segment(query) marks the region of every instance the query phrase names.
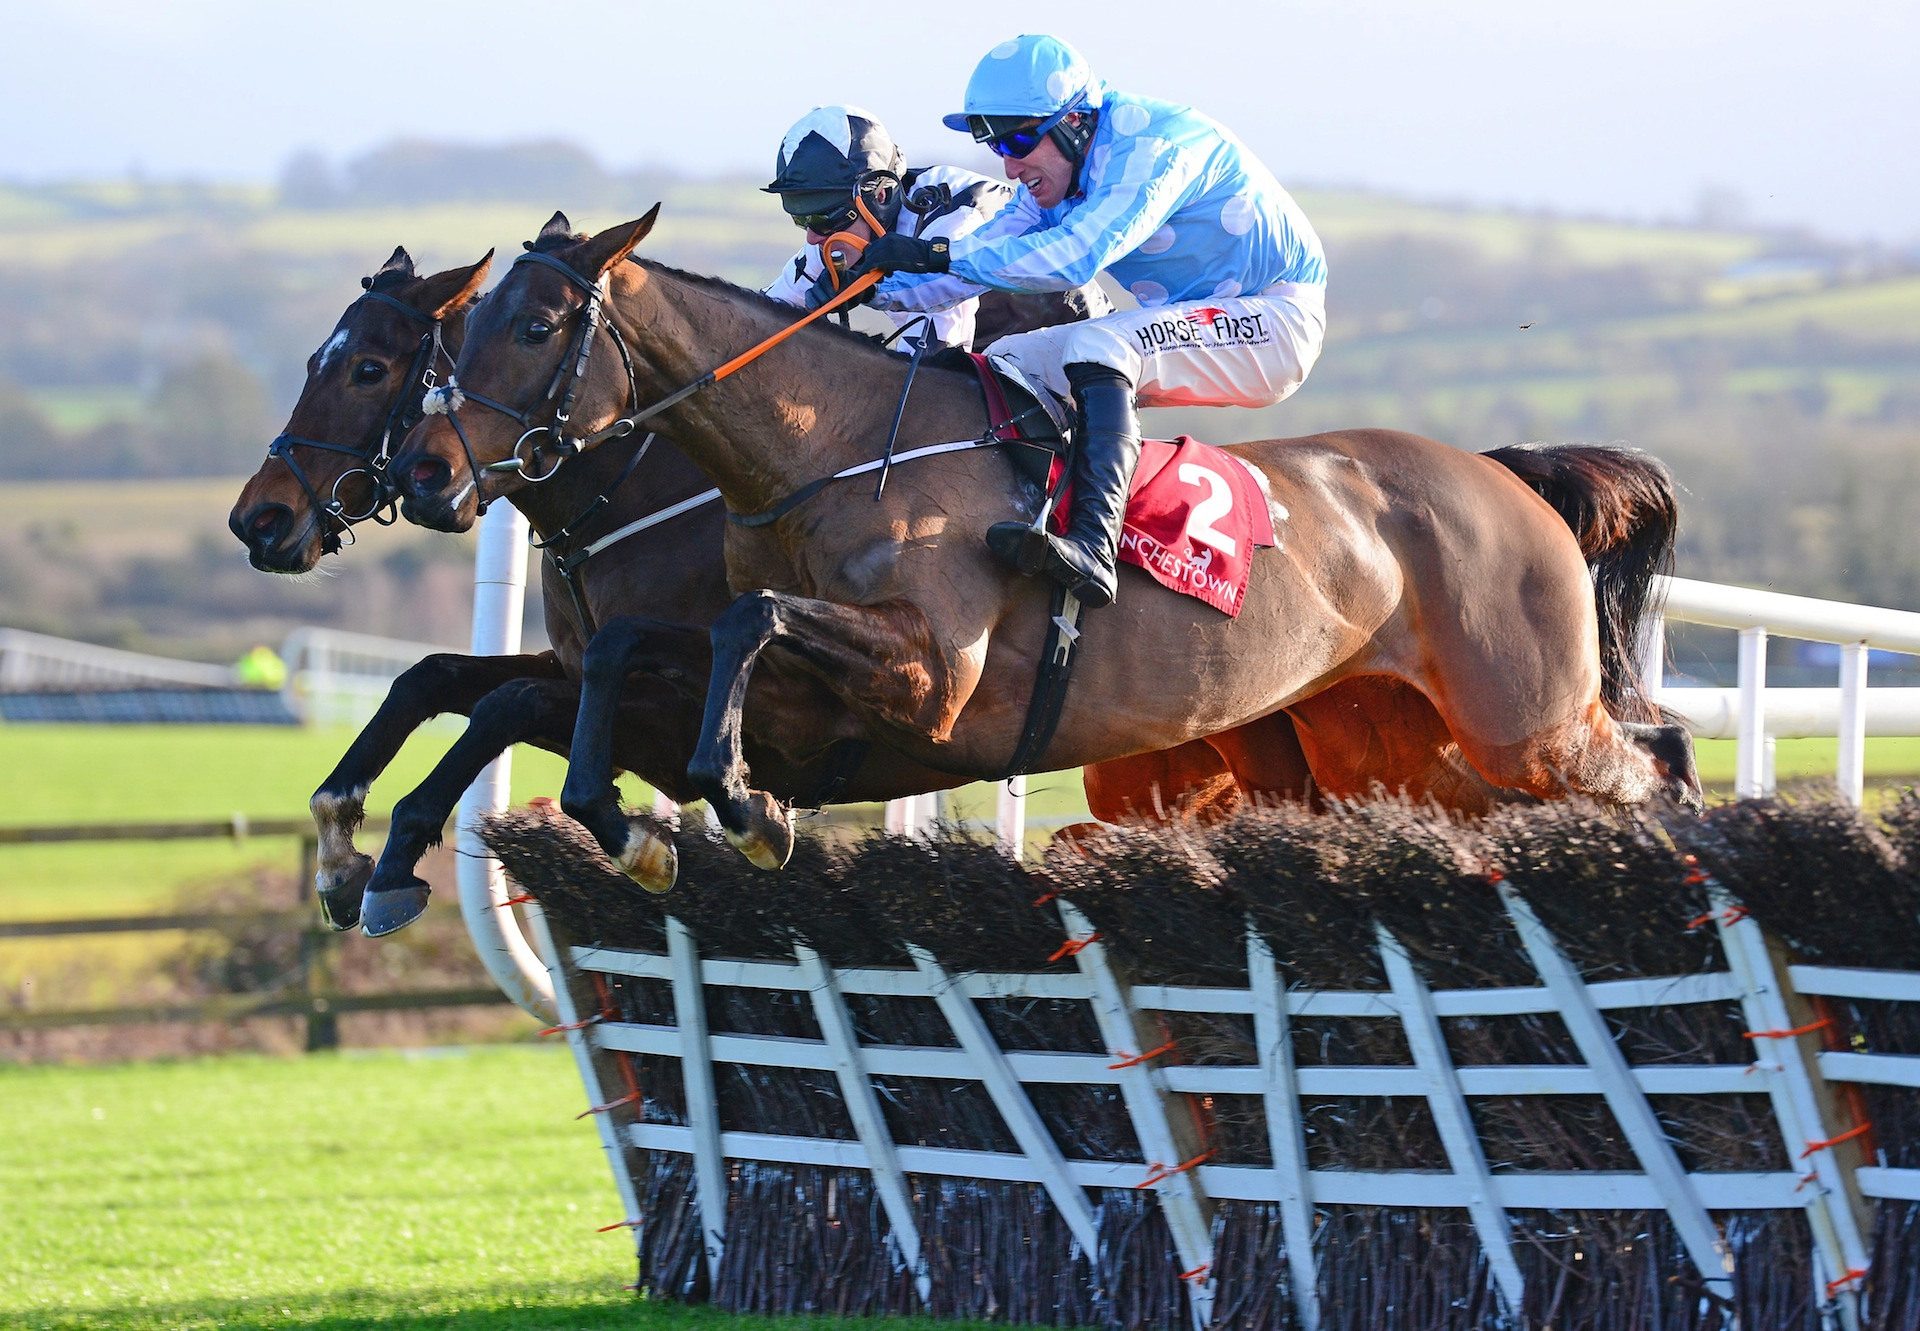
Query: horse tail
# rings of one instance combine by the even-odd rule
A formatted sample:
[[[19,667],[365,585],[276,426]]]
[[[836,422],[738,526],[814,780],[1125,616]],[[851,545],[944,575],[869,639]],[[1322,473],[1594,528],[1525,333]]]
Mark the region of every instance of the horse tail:
[[[1603,702],[1618,720],[1659,721],[1662,716],[1641,674],[1639,645],[1648,616],[1661,613],[1655,577],[1671,573],[1674,564],[1678,511],[1675,482],[1664,464],[1646,453],[1626,447],[1576,444],[1521,444],[1492,450],[1483,455],[1504,466],[1557,511],[1574,534],[1592,575],[1599,631]]]

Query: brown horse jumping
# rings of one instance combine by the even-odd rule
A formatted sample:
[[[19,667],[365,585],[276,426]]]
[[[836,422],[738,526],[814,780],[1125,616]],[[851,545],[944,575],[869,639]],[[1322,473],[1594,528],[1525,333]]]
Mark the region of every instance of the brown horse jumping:
[[[1242,616],[1235,622],[1131,576],[1118,608],[1088,617],[1079,676],[1042,768],[1065,768],[1204,742],[1253,790],[1285,759],[1273,736],[1294,734],[1316,778],[1357,766],[1339,744],[1354,729],[1348,716],[1432,715],[1428,734],[1408,746],[1434,783],[1553,797],[1576,791],[1625,805],[1685,786],[1685,772],[1650,755],[1607,710],[1594,585],[1569,525],[1504,464],[1400,432],[1358,431],[1238,446],[1286,511],[1283,549],[1258,559]],[[994,449],[949,452],[898,470],[879,501],[862,485],[828,486],[775,524],[727,531],[728,580],[746,591],[714,625],[714,675],[693,780],[755,863],[778,865],[792,843],[778,800],[748,783],[742,717],[749,689],[802,681],[839,699],[830,713],[771,710],[755,733],[769,739],[872,736],[959,782],[1001,774],[1022,724],[1047,614],[1045,588],[1007,576],[986,555],[977,536],[996,517],[1031,509],[1035,494]],[[500,402],[536,405],[557,372],[589,292],[606,284],[605,315],[631,352],[632,376],[602,354],[580,384],[576,418],[601,435],[792,320],[792,312],[727,284],[625,259],[651,226],[653,215],[552,252],[559,263],[504,282],[471,324],[458,375]],[[762,513],[818,479],[876,456],[901,386],[902,365],[830,330],[814,329],[770,352],[752,370],[693,393],[658,415],[738,513]],[[522,433],[516,420],[494,411],[423,421],[394,460],[411,515],[447,527],[471,523],[477,494],[460,465],[509,457]],[[928,369],[914,388],[898,447],[974,439],[986,426],[976,387],[963,375]],[[589,730],[625,678],[589,668],[573,762],[584,762]],[[1637,623],[1608,623],[1612,649],[1626,661]],[[1600,498],[1596,514],[1627,513],[1634,504]],[[620,663],[655,665],[641,645]]]
[[[606,759],[683,802],[699,798],[687,779],[710,657],[707,626],[730,601],[721,554],[723,511],[718,503],[696,504],[577,563],[578,599],[556,562],[600,536],[680,508],[709,490],[704,478],[668,440],[658,438],[644,455],[638,440],[621,440],[515,497],[549,546],[541,571],[550,651],[499,658],[436,653],[400,675],[378,711],[310,800],[320,835],[316,877],[323,908],[336,928],[354,926],[370,879],[418,892],[412,866],[437,841],[460,795],[484,766],[512,743],[529,743],[564,756],[569,753],[592,624],[624,620],[639,606],[680,626],[658,628],[653,637],[669,667],[622,691],[602,744]],[[489,261],[421,278],[404,249],[396,249],[309,361],[307,381],[283,432],[234,505],[229,524],[260,570],[299,574],[351,539],[351,527],[381,508],[385,445],[396,423],[416,420],[425,372],[442,377],[452,360],[422,359],[423,349],[457,357],[471,305]],[[798,766],[769,751],[755,755],[775,789],[795,801],[887,798],[951,785],[948,776],[877,753],[858,761],[845,753]],[[380,870],[353,844],[369,788],[418,726],[444,712],[470,716],[473,722],[423,783],[397,803]],[[579,808],[618,862],[655,883],[672,881],[671,846],[622,813],[608,784],[607,798]],[[1186,809],[1193,799],[1164,772],[1143,772],[1138,785],[1118,771],[1104,780],[1112,812]],[[981,313],[988,336],[1071,311],[1063,301],[992,301]],[[1224,800],[1239,796],[1210,787],[1204,793]],[[569,239],[564,217],[549,232]]]

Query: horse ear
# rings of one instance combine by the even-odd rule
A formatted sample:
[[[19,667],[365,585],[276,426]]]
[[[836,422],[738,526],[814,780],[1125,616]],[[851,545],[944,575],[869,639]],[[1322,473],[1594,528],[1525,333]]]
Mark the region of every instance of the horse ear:
[[[651,231],[660,209],[657,202],[643,217],[605,229],[581,244],[574,257],[574,266],[583,272],[598,277],[626,258]]]
[[[370,290],[378,279],[391,273],[399,274],[404,278],[412,278],[415,272],[412,259],[403,246],[397,246],[392,254],[373,275],[363,278],[361,284],[363,288]]]
[[[557,210],[543,226],[534,241],[526,243],[526,248],[533,249],[539,242],[555,238],[570,240],[574,235],[572,224],[563,211]]]
[[[471,302],[477,295],[488,274],[494,252],[491,248],[479,261],[469,267],[453,269],[425,278],[411,303],[434,319],[440,319]]]

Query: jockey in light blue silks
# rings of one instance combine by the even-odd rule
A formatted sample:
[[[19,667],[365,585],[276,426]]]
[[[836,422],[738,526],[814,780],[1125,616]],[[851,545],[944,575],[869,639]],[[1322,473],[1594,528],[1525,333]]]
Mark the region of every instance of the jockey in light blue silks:
[[[995,555],[1026,575],[1045,571],[1092,607],[1111,603],[1116,586],[1115,561],[1128,486],[1140,452],[1135,404],[1267,406],[1285,399],[1303,383],[1323,345],[1326,266],[1319,240],[1299,207],[1244,145],[1222,126],[1190,108],[1104,88],[1073,48],[1051,36],[1025,35],[998,45],[979,63],[966,87],[965,109],[944,121],[992,147],[1020,187],[1003,211],[965,235],[942,240],[888,234],[867,247],[857,271],[874,268],[894,274],[878,288],[878,301],[910,299],[910,292],[955,278],[1005,290],[1060,291],[1108,271],[1142,308],[1002,338],[988,354],[1078,409],[1080,425],[1073,466],[1074,499],[1068,534],[1058,539],[1017,521],[995,524],[986,537]]]
[[[787,214],[806,234],[806,243],[764,293],[791,306],[817,307],[840,285],[826,274],[824,252],[836,252],[842,275],[852,268],[861,248],[883,234],[896,233],[930,242],[960,238],[998,214],[1015,196],[1012,185],[961,168],[941,165],[910,169],[885,127],[869,112],[854,106],[829,105],[812,109],[786,132],[777,155],[775,177],[763,190],[778,195]],[[972,348],[981,285],[948,275],[903,288],[870,302],[901,329],[927,319],[935,346]],[[1112,307],[1096,286],[1083,293],[1091,311],[1104,313]]]

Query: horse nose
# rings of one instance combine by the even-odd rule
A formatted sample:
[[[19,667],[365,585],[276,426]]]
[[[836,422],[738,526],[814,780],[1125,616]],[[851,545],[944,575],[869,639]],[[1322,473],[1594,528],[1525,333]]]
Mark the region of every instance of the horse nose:
[[[440,493],[451,483],[452,469],[446,461],[437,457],[427,456],[415,461],[408,470],[404,479],[407,490],[415,499],[426,499]]]
[[[229,524],[236,536],[255,554],[265,554],[285,539],[292,526],[293,516],[291,509],[280,503],[263,503],[255,507],[244,516],[232,519]]]

